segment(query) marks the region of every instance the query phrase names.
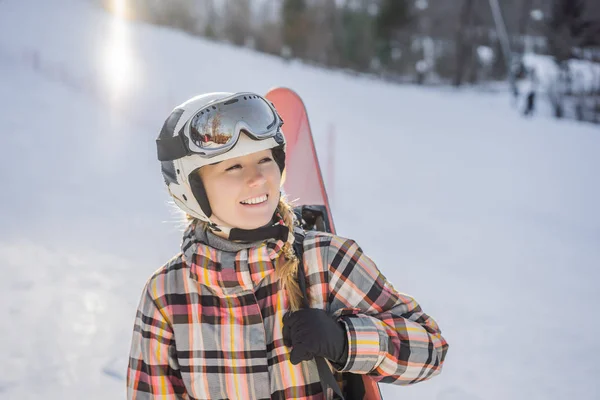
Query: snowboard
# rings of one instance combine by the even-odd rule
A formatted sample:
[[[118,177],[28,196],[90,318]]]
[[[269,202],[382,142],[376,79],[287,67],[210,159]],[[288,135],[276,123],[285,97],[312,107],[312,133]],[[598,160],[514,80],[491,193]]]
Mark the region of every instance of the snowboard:
[[[335,234],[335,227],[313,139],[306,108],[300,96],[289,88],[280,87],[269,90],[265,97],[273,104],[283,121],[282,131],[286,139],[286,167],[283,179],[283,188],[305,230],[317,230]],[[351,400],[359,398],[363,400],[377,400],[382,398],[377,382],[366,375],[353,375],[347,377],[347,389],[346,400]]]
[[[288,199],[295,208],[295,210],[304,220],[303,224],[305,228],[335,233],[335,227],[319,163],[305,106],[299,95],[291,89],[281,87],[270,90],[265,97],[273,104],[283,121],[282,131],[286,139],[286,166],[283,179],[283,189]]]

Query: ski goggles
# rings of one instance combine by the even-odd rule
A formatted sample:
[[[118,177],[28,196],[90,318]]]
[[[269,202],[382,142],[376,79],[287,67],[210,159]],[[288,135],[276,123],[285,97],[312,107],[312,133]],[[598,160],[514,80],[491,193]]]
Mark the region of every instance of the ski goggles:
[[[209,158],[224,154],[233,148],[237,142],[242,131],[253,139],[258,140],[273,138],[283,145],[284,141],[280,128],[284,124],[281,118],[271,103],[261,96],[253,93],[238,93],[217,102],[210,103],[195,113],[174,137],[162,137],[157,140],[158,155],[159,161],[170,161],[194,154]]]

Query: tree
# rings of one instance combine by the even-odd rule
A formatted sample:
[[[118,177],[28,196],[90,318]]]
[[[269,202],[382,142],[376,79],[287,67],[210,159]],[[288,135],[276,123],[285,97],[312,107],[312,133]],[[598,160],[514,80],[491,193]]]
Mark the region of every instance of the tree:
[[[335,50],[339,60],[339,65],[348,68],[363,72],[369,70],[375,51],[375,39],[374,35],[375,19],[369,12],[369,7],[375,3],[364,1],[359,4],[351,6],[348,2],[342,7],[336,10],[337,22],[335,32]]]
[[[460,86],[463,79],[467,55],[469,55],[472,50],[467,41],[467,35],[472,19],[474,7],[474,0],[463,0],[459,22],[456,33],[455,45],[456,47],[456,66],[453,84],[456,86]]]
[[[407,0],[383,0],[380,5],[378,13],[375,22],[375,37],[377,42],[378,56],[383,65],[389,65],[391,61],[393,48],[395,47],[395,42],[398,38],[398,32],[409,26],[413,19],[411,3]]]
[[[238,46],[248,45],[253,39],[252,24],[252,11],[250,5],[250,0],[237,0],[235,1],[227,1],[225,4],[225,26],[227,39]]]
[[[334,0],[320,0],[309,5],[305,12],[304,17],[306,18],[307,30],[305,36],[306,42],[305,55],[308,59],[313,60],[323,65],[334,66],[339,66],[340,57],[335,40],[340,29],[340,25],[339,12]]]
[[[283,42],[291,51],[294,56],[301,58],[305,56],[307,43],[306,40],[306,36],[308,32],[308,18],[306,14],[307,5],[305,0],[284,0],[282,11],[282,20]]]
[[[548,26],[548,40],[551,53],[556,57],[557,62],[563,61],[572,57],[572,52],[575,47],[582,47],[594,45],[600,45],[600,21],[588,19],[588,14],[589,2],[582,0],[554,0],[550,20]]]

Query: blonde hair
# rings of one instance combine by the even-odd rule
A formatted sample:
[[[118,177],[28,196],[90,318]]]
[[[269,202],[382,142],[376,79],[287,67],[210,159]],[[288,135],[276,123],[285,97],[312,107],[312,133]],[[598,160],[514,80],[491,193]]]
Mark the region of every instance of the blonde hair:
[[[299,260],[295,253],[293,246],[294,242],[294,235],[293,235],[296,218],[292,207],[282,195],[279,201],[277,209],[289,231],[288,240],[284,243],[280,256],[277,261],[276,273],[281,283],[282,289],[286,290],[291,310],[296,311],[302,308],[302,293],[297,278]],[[191,216],[186,214],[186,219],[194,223],[201,224],[203,230],[208,230],[208,224]]]

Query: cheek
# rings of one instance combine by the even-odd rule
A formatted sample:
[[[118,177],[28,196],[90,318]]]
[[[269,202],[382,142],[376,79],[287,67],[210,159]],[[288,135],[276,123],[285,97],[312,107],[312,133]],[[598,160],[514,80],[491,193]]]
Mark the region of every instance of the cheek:
[[[278,166],[274,165],[275,166],[271,166],[266,174],[267,178],[269,181],[271,183],[278,188],[279,188],[281,180],[281,173]]]
[[[227,198],[231,196],[229,192],[231,191],[231,184],[225,179],[210,179],[210,182],[205,182],[205,186],[208,198],[212,208],[214,210],[227,201]]]

